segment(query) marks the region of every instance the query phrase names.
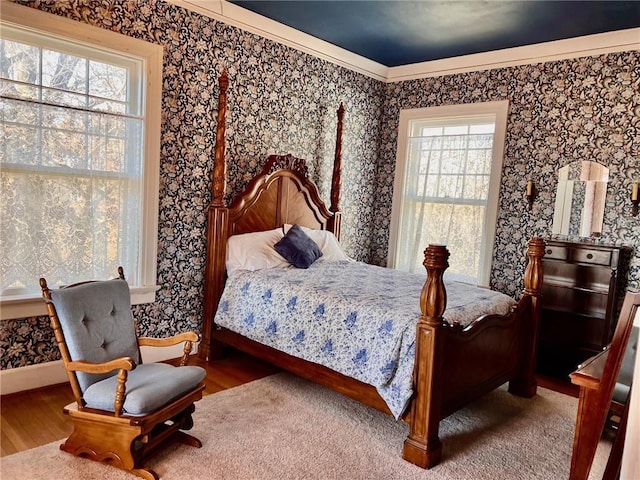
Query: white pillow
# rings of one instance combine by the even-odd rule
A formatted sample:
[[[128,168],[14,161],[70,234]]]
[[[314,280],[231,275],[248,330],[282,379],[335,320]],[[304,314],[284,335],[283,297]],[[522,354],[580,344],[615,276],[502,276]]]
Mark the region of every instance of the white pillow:
[[[230,276],[240,270],[256,270],[283,267],[287,267],[291,264],[275,250],[274,246],[284,235],[282,227],[273,230],[235,235],[229,237],[227,244],[227,252],[226,263],[227,275]]]
[[[312,229],[307,227],[301,226],[302,230],[318,244],[323,254],[320,259],[326,261],[333,261],[350,260],[343,250],[334,234],[332,232],[325,230],[320,230]],[[285,231],[287,231],[293,226],[289,224],[285,224]]]

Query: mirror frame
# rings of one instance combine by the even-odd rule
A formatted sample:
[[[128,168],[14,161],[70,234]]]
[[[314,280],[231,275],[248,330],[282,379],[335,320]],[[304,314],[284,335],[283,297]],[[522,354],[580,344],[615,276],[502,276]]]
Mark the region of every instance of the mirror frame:
[[[552,235],[587,237],[599,237],[602,232],[607,188],[609,176],[609,168],[594,161],[582,160],[577,160],[558,169],[558,179],[552,229]]]

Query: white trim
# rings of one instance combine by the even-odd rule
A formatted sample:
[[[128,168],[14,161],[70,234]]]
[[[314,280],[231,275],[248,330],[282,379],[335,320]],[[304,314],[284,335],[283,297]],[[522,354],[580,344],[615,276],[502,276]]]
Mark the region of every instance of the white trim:
[[[388,67],[300,31],[255,13],[225,0],[165,0],[168,2],[249,32],[322,59],[378,80],[384,81],[387,77]]]
[[[554,41],[531,45],[394,67],[388,67],[250,11],[224,0],[166,0],[168,2],[293,48],[370,77],[388,83],[469,72],[516,66],[640,49],[640,28],[635,28]]]
[[[163,56],[164,50],[162,46],[144,42],[146,57],[144,67],[146,71],[146,94],[144,98],[145,123],[144,168],[144,207],[142,211],[140,245],[141,250],[139,270],[141,274],[141,287],[154,287],[157,280],[157,250],[158,240],[160,167],[161,141],[162,96],[163,70]]]
[[[1,297],[0,321],[48,315],[45,302],[41,295],[34,294],[27,294],[23,295],[16,295]],[[155,292],[159,290],[161,286],[154,285],[143,287],[130,287],[131,301],[131,305],[150,303],[155,302]]]
[[[69,380],[62,360],[43,363],[16,368],[5,369],[0,372],[0,394],[4,395],[18,392],[66,382]]]
[[[402,214],[402,201],[404,194],[404,180],[406,176],[407,162],[407,150],[409,127],[410,121],[415,120],[483,115],[495,114],[496,118],[493,145],[491,173],[488,197],[486,203],[479,263],[479,284],[485,286],[489,285],[497,219],[499,193],[506,136],[506,127],[509,108],[508,100],[487,102],[408,109],[400,110],[397,144],[396,169],[394,176],[394,184],[388,256],[387,263],[390,268],[395,268],[398,236]]]
[[[18,392],[66,382],[69,380],[62,360],[58,360],[39,364],[16,368],[7,369],[0,371],[0,394],[4,395]],[[183,344],[164,347],[141,347],[141,352],[143,363],[153,363],[181,357],[183,354]],[[193,346],[192,352],[197,352],[198,343]]]
[[[130,37],[5,0],[0,0],[0,6],[2,10],[2,23],[44,32],[60,38],[94,46],[100,50],[118,55],[125,55],[141,61],[146,72],[146,95],[143,105],[145,113],[144,180],[144,208],[142,214],[140,229],[140,248],[143,253],[139,260],[138,271],[140,278],[137,285],[131,285],[133,303],[146,303],[155,301],[155,292],[160,288],[156,286],[157,274],[157,250],[159,201],[159,181],[162,83],[163,46]],[[8,296],[0,297],[0,319],[19,318],[38,315],[46,315],[41,299],[37,294],[8,298]]]
[[[629,29],[537,44],[457,57],[390,68],[386,79],[387,83],[470,72],[525,65],[612,53],[640,49],[640,28]]]
[[[409,124],[412,117],[419,118],[418,113],[423,109],[400,109],[398,133],[397,138],[397,148],[392,200],[392,211],[390,221],[390,229],[387,260],[387,266],[395,269],[398,243],[398,229],[402,215],[402,199],[404,195],[404,180],[406,175],[408,151],[407,153],[408,141]]]

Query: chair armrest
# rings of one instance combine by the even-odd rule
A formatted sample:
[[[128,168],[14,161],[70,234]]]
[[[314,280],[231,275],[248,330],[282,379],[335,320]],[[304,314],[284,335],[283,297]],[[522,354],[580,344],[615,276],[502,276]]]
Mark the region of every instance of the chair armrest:
[[[98,374],[107,373],[114,370],[125,370],[129,371],[136,368],[136,362],[130,357],[123,357],[115,359],[102,363],[97,363],[81,361],[73,361],[68,363],[67,368],[72,371],[80,371],[88,373]]]
[[[96,374],[108,373],[114,370],[118,370],[114,402],[114,413],[116,417],[122,416],[122,411],[126,394],[126,383],[128,376],[128,372],[136,368],[136,362],[130,357],[122,357],[103,363],[96,363],[81,361],[72,361],[67,364],[67,369],[73,371],[79,371]]]
[[[184,342],[183,356],[181,358],[179,365],[182,366],[186,366],[189,361],[189,356],[193,346],[193,342],[196,342],[200,340],[200,335],[195,332],[184,332],[174,336],[160,339],[159,338],[143,337],[139,337],[138,342],[139,346],[151,346],[155,347],[170,346]]]
[[[602,378],[605,364],[609,354],[609,350],[608,348],[585,361],[577,370],[570,374],[571,382],[576,385],[590,389],[598,389],[600,385]]]

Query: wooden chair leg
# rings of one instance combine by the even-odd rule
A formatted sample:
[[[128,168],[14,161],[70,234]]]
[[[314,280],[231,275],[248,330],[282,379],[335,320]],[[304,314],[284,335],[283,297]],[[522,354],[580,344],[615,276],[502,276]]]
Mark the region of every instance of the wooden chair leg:
[[[65,451],[74,455],[107,464],[126,470],[131,470],[137,467],[136,460],[133,455],[131,445],[142,433],[139,427],[135,427],[107,424],[109,423],[99,424],[98,422],[72,417],[74,428],[73,432],[60,448]]]
[[[616,480],[620,474],[623,450],[626,433],[630,402],[628,400],[624,406],[620,422],[610,454],[607,463],[603,477],[603,480]]]
[[[154,471],[151,469],[145,467],[145,468],[132,469],[129,472],[137,476],[146,480],[159,480],[160,478],[158,474]]]
[[[175,441],[179,442],[179,443],[198,448],[202,448],[202,442],[197,438],[193,436],[182,431],[179,431],[174,434]]]
[[[167,422],[156,425],[151,430],[135,422],[131,423],[125,418],[115,419],[109,416],[100,417],[76,411],[68,408],[64,410],[72,418],[74,430],[65,443],[60,446],[62,450],[77,456],[120,468],[146,480],[159,480],[159,475],[150,468],[143,465],[147,460],[159,450],[165,447],[172,441],[199,448],[203,446],[200,440],[180,430],[193,427],[192,413],[196,407],[192,404]]]
[[[602,408],[598,401],[600,398],[597,391],[582,387],[580,393],[575,431],[570,474],[569,480],[587,480],[602,432],[607,411],[607,408]]]

